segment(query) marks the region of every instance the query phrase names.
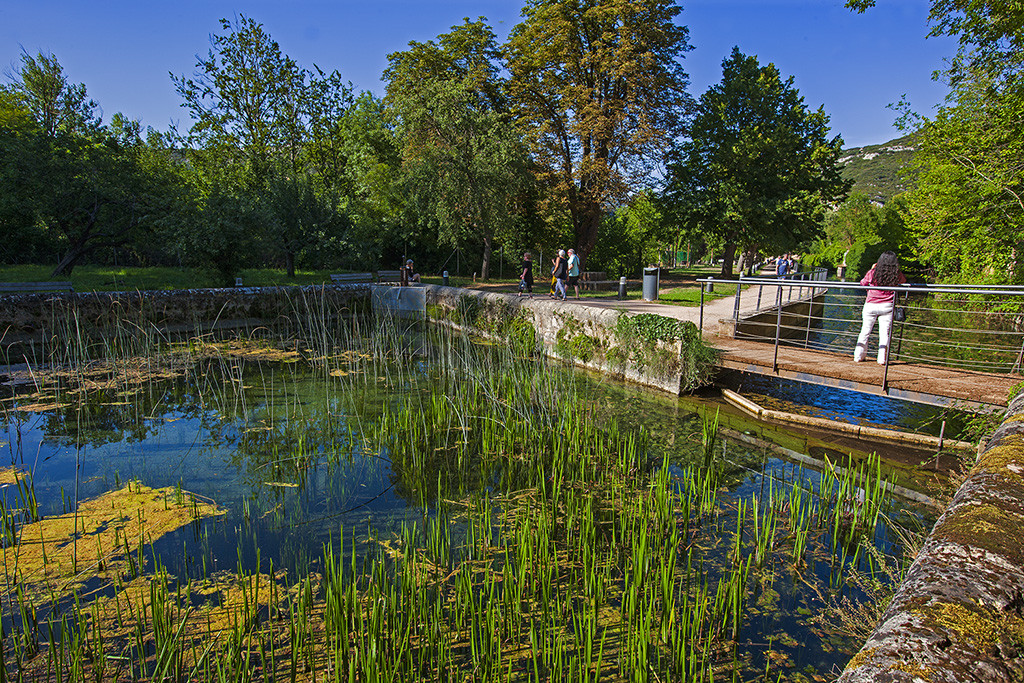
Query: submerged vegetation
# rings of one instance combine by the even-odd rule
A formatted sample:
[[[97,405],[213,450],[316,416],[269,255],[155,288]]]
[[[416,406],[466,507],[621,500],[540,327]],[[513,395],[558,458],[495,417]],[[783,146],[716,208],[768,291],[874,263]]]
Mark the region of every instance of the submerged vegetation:
[[[2,642],[5,680],[580,680],[822,680],[860,644],[811,616],[842,600],[858,605],[864,593],[848,580],[863,573],[886,585],[902,546],[878,458],[805,470],[721,438],[716,413],[682,414],[664,424],[651,423],[652,407],[640,405],[641,421],[624,414],[620,402],[559,363],[521,355],[510,345],[480,345],[444,326],[421,328],[385,318],[313,317],[282,338],[266,334],[220,341],[206,336],[177,341],[154,335],[111,343],[52,344],[51,356],[25,368],[22,388],[0,403],[14,484],[0,488],[3,516]]]

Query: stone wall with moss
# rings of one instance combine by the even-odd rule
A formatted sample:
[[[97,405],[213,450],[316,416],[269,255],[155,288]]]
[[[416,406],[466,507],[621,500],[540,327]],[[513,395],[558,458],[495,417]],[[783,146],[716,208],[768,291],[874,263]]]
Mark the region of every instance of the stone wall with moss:
[[[704,342],[696,326],[691,323],[649,314],[632,315],[608,309],[571,305],[543,298],[526,298],[446,287],[426,285],[427,317],[507,340],[518,353],[543,352],[583,366],[677,394],[687,392],[710,382],[716,358],[714,349]]]
[[[66,336],[67,328],[72,325],[77,335],[104,335],[121,325],[164,330],[207,331],[220,328],[283,324],[297,324],[311,312],[318,316],[335,316],[351,310],[368,307],[369,285],[344,285],[335,286],[282,287],[119,292],[26,294],[0,297],[0,347],[9,350],[22,345],[37,345],[56,336]]]
[[[995,432],[950,505],[937,522],[875,630],[841,676],[839,682],[950,682],[984,681],[990,683],[1024,681],[1024,393],[1011,401],[1002,424]]]

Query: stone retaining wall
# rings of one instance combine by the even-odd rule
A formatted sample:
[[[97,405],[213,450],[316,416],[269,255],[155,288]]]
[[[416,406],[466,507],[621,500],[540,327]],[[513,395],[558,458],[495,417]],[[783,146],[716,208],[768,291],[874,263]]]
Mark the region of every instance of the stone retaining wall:
[[[307,312],[313,310],[332,316],[365,305],[368,300],[369,284],[335,286],[280,287],[119,292],[22,294],[0,297],[0,348],[9,351],[18,347],[33,346],[67,335],[73,325],[75,335],[96,336],[107,334],[119,325],[130,325],[138,328],[188,332],[283,323],[298,323]]]
[[[570,305],[543,297],[531,298],[432,285],[424,285],[428,318],[448,322],[473,331],[499,337],[508,337],[504,329],[510,321],[517,319],[527,322],[536,334],[537,346],[547,355],[564,359],[581,366],[673,393],[677,395],[693,390],[692,382],[680,368],[686,365],[684,346],[680,340],[658,342],[649,362],[638,361],[637,351],[644,345],[640,339],[621,340],[617,337],[616,328],[622,313],[609,309]],[[699,338],[699,333],[693,323],[685,323],[691,326]],[[467,315],[466,309],[472,309],[472,315]]]
[[[1024,393],[1011,401],[1000,428],[994,433],[950,505],[934,527],[871,637],[848,665],[838,682],[925,682],[962,683],[972,681],[995,683],[1024,681]]]

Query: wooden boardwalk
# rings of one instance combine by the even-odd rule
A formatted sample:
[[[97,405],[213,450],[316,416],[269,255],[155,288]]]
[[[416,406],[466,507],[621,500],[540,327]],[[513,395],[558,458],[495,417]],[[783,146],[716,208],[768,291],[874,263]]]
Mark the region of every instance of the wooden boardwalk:
[[[889,365],[886,386],[882,386],[885,369],[871,358],[858,364],[848,355],[780,345],[778,351],[777,371],[773,369],[774,345],[769,343],[709,336],[708,341],[721,351],[720,366],[727,369],[829,386],[927,404],[977,410],[989,410],[1006,408],[1009,391],[1024,380],[1020,374],[995,374],[938,366],[894,362]]]

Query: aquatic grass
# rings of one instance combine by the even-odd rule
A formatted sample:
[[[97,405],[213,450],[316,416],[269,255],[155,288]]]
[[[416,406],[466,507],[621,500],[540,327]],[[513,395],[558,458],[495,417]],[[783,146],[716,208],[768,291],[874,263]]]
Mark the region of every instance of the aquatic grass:
[[[228,680],[298,680],[320,671],[331,680],[651,680],[720,680],[723,676],[749,678],[750,669],[735,653],[747,630],[751,581],[786,563],[812,573],[816,549],[824,544],[842,566],[859,562],[864,535],[873,540],[886,502],[876,461],[825,472],[814,491],[801,478],[770,485],[767,494],[745,498],[728,490],[716,452],[730,448],[707,411],[698,461],[681,465],[658,451],[649,433],[608,418],[582,398],[578,380],[542,358],[523,362],[506,349],[491,346],[484,354],[469,338],[439,328],[435,344],[425,344],[413,325],[368,319],[345,326],[313,320],[304,331],[303,356],[328,386],[315,410],[286,389],[264,361],[198,341],[181,354],[196,364],[187,374],[213,413],[242,416],[238,464],[260,485],[306,484],[307,476],[367,457],[382,460],[423,511],[388,528],[366,523],[339,533],[292,583],[272,572],[249,584],[240,552],[231,580],[238,590],[214,618],[201,598],[214,578],[204,566],[202,579],[175,578],[143,555],[141,538],[118,535],[113,545],[122,548],[130,567],[114,581],[114,601],[67,613],[90,617],[49,620],[53,640],[24,658],[38,660],[42,649],[53,676],[165,676]],[[257,498],[246,499],[244,535],[261,565],[257,521],[269,511],[287,524],[290,514]],[[127,653],[139,665],[92,657],[98,646]],[[364,391],[384,385],[395,388],[379,401],[360,402]],[[36,631],[25,595],[23,627]],[[161,504],[181,498],[177,488]]]

